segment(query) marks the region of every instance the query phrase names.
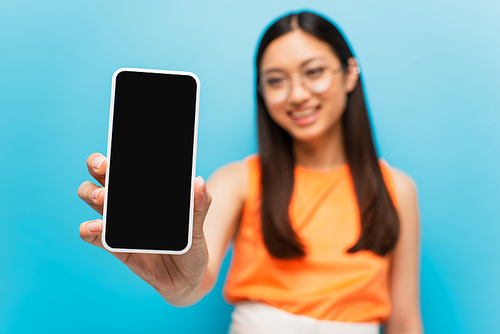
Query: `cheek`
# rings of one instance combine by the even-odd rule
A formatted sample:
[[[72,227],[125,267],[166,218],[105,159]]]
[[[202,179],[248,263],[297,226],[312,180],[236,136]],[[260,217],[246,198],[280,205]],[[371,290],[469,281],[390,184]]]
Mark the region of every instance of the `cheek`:
[[[278,104],[270,105],[266,104],[266,107],[270,116],[274,121],[275,122],[282,127],[283,127],[283,122],[286,117],[288,117],[286,113],[286,109],[284,103],[282,104]]]
[[[326,93],[322,94],[323,106],[324,110],[328,112],[329,115],[336,119],[340,117],[344,112],[346,108],[347,102],[347,94],[339,88],[330,90]]]

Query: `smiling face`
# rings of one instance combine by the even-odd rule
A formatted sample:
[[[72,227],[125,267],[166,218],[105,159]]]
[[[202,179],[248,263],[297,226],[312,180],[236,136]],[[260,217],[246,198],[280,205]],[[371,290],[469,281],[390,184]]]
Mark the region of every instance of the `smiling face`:
[[[263,53],[260,69],[260,76],[266,78],[266,82],[279,88],[280,83],[279,78],[289,78],[291,85],[291,90],[283,102],[272,101],[273,103],[266,102],[266,107],[272,119],[297,141],[306,142],[316,140],[333,134],[340,126],[340,120],[347,103],[347,94],[354,89],[357,82],[357,74],[351,70],[356,65],[354,59],[350,58],[346,70],[340,70],[342,66],[340,61],[328,44],[299,29],[295,29],[271,42]],[[333,81],[328,89],[316,90],[314,84],[315,76],[322,71],[331,71]]]

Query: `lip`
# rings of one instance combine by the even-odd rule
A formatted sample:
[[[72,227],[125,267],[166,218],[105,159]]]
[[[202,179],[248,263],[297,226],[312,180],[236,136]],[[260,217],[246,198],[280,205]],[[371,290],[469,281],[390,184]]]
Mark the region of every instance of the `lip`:
[[[305,126],[311,124],[317,120],[321,112],[321,106],[317,106],[315,107],[304,107],[298,108],[288,112],[288,115],[292,121],[298,125],[303,126]],[[311,114],[308,114],[307,111],[312,110],[310,109],[314,109]],[[306,113],[306,115],[300,117],[300,113]]]

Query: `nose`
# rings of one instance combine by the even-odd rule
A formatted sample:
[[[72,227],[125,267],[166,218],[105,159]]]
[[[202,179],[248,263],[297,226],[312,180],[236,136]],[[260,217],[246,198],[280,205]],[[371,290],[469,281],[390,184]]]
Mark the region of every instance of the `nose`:
[[[295,104],[301,104],[309,99],[311,95],[310,91],[304,87],[301,81],[298,77],[293,77],[295,78],[291,78],[291,89],[290,102],[294,103]]]

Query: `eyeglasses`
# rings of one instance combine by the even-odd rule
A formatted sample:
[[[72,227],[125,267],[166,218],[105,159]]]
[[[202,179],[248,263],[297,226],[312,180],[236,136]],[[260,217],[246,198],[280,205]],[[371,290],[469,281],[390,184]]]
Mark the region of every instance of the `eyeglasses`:
[[[278,104],[286,101],[291,95],[293,84],[292,78],[283,72],[278,70],[274,70],[262,75],[259,81],[259,91],[263,99],[270,104]],[[304,70],[298,75],[301,85],[313,94],[321,94],[326,92],[333,84],[336,74],[343,70],[345,66],[343,65],[335,70],[325,66],[320,66]]]

